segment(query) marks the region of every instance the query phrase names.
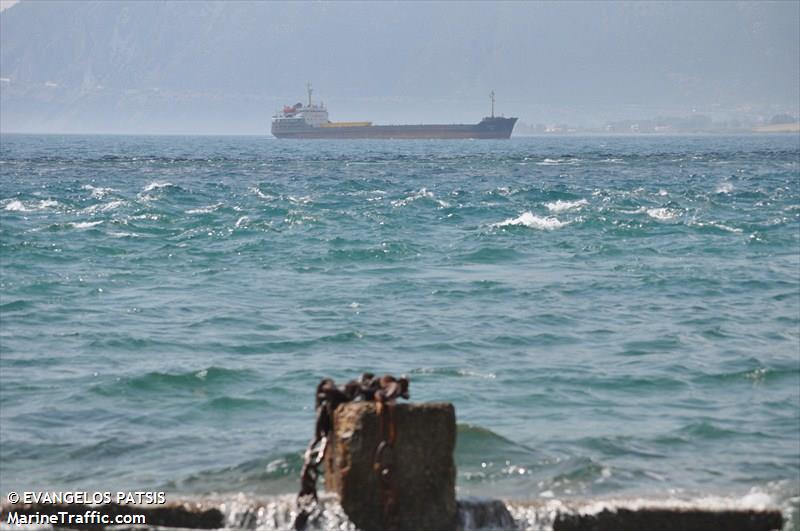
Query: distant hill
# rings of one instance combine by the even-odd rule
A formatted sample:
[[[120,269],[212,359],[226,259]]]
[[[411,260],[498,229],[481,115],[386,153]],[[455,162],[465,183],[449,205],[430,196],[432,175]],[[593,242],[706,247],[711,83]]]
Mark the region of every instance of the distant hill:
[[[535,122],[549,119],[541,113],[556,110],[570,116],[597,113],[604,121],[619,106],[656,109],[702,105],[796,105],[799,87],[798,3],[491,3],[362,3],[106,1],[76,2],[23,0],[0,14],[0,127],[5,131],[266,133],[273,110],[304,98],[304,82],[311,80],[335,119],[383,122],[475,121],[488,112],[488,91],[497,90],[499,111]]]

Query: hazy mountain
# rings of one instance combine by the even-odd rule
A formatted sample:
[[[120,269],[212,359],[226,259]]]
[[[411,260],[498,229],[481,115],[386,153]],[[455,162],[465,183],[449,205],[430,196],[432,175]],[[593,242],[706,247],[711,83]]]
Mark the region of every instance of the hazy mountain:
[[[108,1],[86,2],[23,0],[0,14],[0,124],[3,130],[56,131],[266,133],[273,110],[305,98],[304,82],[311,80],[318,96],[329,105],[333,119],[368,119],[378,122],[473,121],[488,113],[488,91],[496,89],[499,110],[532,123],[545,120],[625,118],[624,112],[660,113],[696,110],[727,112],[763,107],[796,114],[800,89],[800,2],[722,3],[589,2],[541,3],[315,3],[235,1]]]

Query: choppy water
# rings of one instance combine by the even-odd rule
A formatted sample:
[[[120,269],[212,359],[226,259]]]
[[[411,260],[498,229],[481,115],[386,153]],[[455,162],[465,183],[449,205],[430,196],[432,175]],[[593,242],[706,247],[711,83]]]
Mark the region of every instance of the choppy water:
[[[413,399],[454,401],[459,422],[457,457],[459,494],[548,501],[598,497],[684,498],[761,496],[788,507],[800,497],[800,140],[798,136],[514,139],[510,141],[388,141],[294,142],[249,138],[3,136],[0,151],[0,457],[0,490],[164,489],[175,495],[279,495],[296,491],[302,451],[312,431],[314,384],[325,375],[343,382],[366,370],[410,374]]]

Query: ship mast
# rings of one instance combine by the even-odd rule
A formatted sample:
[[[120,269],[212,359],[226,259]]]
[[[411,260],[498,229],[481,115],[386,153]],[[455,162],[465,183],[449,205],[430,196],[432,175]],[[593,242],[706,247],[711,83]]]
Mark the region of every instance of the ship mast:
[[[495,94],[494,90],[492,90],[490,94],[491,102],[491,117],[494,118],[495,95]]]
[[[310,82],[307,82],[308,101],[308,105],[310,108],[311,104],[311,95],[313,91]]]

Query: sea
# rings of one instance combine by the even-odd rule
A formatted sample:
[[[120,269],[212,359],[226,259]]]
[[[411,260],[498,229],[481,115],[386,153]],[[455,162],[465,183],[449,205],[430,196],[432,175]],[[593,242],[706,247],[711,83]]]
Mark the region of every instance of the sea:
[[[412,401],[452,401],[457,414],[457,496],[462,499],[502,498],[522,521],[536,508],[612,500],[707,506],[779,508],[796,531],[800,506],[800,136],[570,136],[468,141],[285,141],[264,137],[3,135],[0,139],[0,495],[25,491],[163,491],[171,499],[217,499],[227,508],[264,499],[274,513],[261,528],[280,528],[279,511],[291,512],[304,450],[314,432],[314,386],[326,376],[342,384],[366,371],[409,376]],[[331,509],[329,529],[346,529]]]

